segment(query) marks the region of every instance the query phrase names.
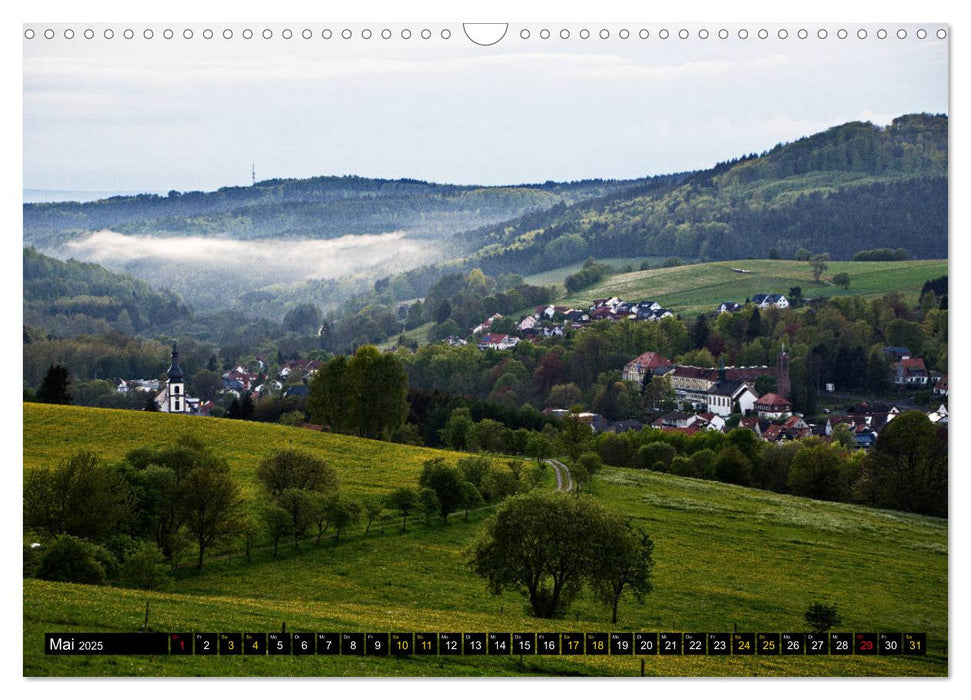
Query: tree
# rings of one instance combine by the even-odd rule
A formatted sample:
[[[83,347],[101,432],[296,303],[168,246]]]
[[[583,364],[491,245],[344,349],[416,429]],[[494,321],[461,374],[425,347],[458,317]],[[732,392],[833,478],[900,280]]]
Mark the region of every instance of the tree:
[[[226,417],[230,419],[245,420],[251,420],[255,409],[251,393],[247,391],[243,395],[242,401],[234,397],[227,412]]]
[[[222,379],[220,374],[214,371],[206,370],[201,370],[192,377],[192,385],[195,395],[199,397],[202,402],[206,402],[215,400],[222,388]]]
[[[157,545],[151,542],[140,542],[128,555],[121,564],[120,571],[120,579],[125,585],[146,590],[156,590],[163,587],[167,579],[167,574],[164,555]]]
[[[833,627],[842,623],[842,618],[838,613],[836,604],[826,605],[815,601],[804,613],[804,617],[806,621],[815,632],[824,633]]]
[[[105,584],[107,576],[103,560],[108,556],[104,549],[86,540],[69,535],[60,535],[49,544],[42,555],[36,576],[44,580],[101,585]]]
[[[272,496],[278,496],[288,489],[297,489],[329,494],[337,490],[339,486],[336,470],[324,461],[309,453],[297,450],[290,449],[279,451],[261,461],[256,470],[256,479],[266,492]]]
[[[734,445],[728,445],[719,452],[715,466],[715,473],[718,481],[746,486],[751,483],[751,463],[742,451]]]
[[[837,501],[845,499],[847,487],[845,481],[844,460],[839,450],[824,444],[803,444],[792,460],[789,473],[789,491],[796,495],[822,500]]]
[[[384,505],[378,496],[368,496],[361,499],[360,504],[362,513],[366,521],[365,535],[367,535],[373,522],[377,519],[381,517],[384,511]]]
[[[59,364],[51,364],[36,393],[36,400],[43,403],[60,404],[71,404],[74,398],[68,389],[71,382],[67,368]]]
[[[547,402],[547,405],[554,408],[559,408],[568,407],[580,403],[584,397],[582,391],[576,384],[570,383],[565,384],[557,384],[550,389]]]
[[[754,306],[750,314],[747,330],[747,336],[749,340],[753,340],[761,336],[762,332],[761,314],[758,307]]]
[[[583,485],[589,483],[602,466],[602,461],[599,455],[590,451],[579,456],[575,463],[571,474],[576,487],[576,492],[578,495]]]
[[[825,253],[813,255],[809,262],[813,277],[814,282],[819,283],[821,276],[828,268],[828,262],[830,258],[829,254]]]
[[[831,436],[831,442],[846,449],[851,449],[855,448],[856,444],[853,431],[846,423],[839,423],[833,428]]]
[[[872,483],[874,505],[942,517],[948,517],[948,448],[946,434],[938,430],[921,411],[906,411],[890,421],[879,434],[873,449],[864,463],[863,470]]]
[[[295,488],[288,488],[273,498],[273,501],[287,512],[291,519],[294,550],[299,552],[299,539],[306,531],[309,526],[316,521],[316,517],[319,513],[314,498],[316,492]]]
[[[803,301],[802,291],[800,286],[789,287],[789,292],[788,297],[790,304],[793,308],[798,308],[802,305]]]
[[[463,458],[458,461],[457,467],[463,479],[471,484],[478,489],[482,484],[485,478],[492,469],[492,460],[488,457],[484,455],[474,455],[472,456]]]
[[[457,468],[447,464],[443,458],[437,457],[425,462],[419,479],[419,485],[424,489],[430,489],[435,493],[438,505],[443,522],[447,522],[448,515],[457,509],[461,500],[463,479]]]
[[[281,507],[271,502],[262,504],[259,508],[259,516],[267,528],[273,548],[273,557],[276,558],[278,554],[278,546],[281,539],[286,536],[293,533],[293,522],[289,513]]]
[[[290,449],[277,452],[261,461],[256,470],[256,478],[263,490],[274,503],[284,509],[290,515],[295,550],[299,550],[299,538],[313,522],[318,524],[318,546],[323,529],[323,523],[327,521],[326,500],[338,491],[339,485],[337,474],[333,467],[310,453]]]
[[[591,572],[594,590],[599,598],[612,607],[612,624],[617,624],[617,608],[624,591],[631,590],[638,602],[642,602],[645,595],[653,590],[651,578],[654,563],[652,556],[654,543],[648,534],[615,514],[610,514],[602,520],[602,533],[596,548]]]
[[[508,587],[526,595],[534,616],[548,618],[559,616],[589,578],[596,561],[596,550],[600,545],[599,537],[606,512],[597,502],[588,497],[573,498],[561,493],[531,493],[507,499],[486,523],[485,529],[469,551],[469,567],[485,580],[491,593],[499,594]]]
[[[526,450],[526,454],[540,463],[552,454],[553,444],[551,440],[542,433],[534,431],[530,431],[527,441]]]
[[[473,426],[473,422],[468,407],[458,407],[453,410],[448,421],[439,433],[440,436],[445,445],[455,450],[464,450],[468,448],[468,436]]]
[[[849,288],[851,279],[849,274],[845,272],[841,272],[834,275],[831,280],[834,284],[840,287],[845,290]]]
[[[286,314],[283,320],[283,326],[285,330],[295,333],[308,335],[317,333],[320,327],[321,317],[320,310],[312,304],[306,303],[302,303],[297,305]]]
[[[459,500],[459,506],[465,510],[465,519],[469,520],[470,510],[482,504],[483,500],[482,496],[478,488],[468,481],[464,481],[461,485]]]
[[[352,425],[359,436],[376,439],[387,438],[399,426],[405,422],[409,411],[407,400],[407,375],[399,359],[391,354],[383,354],[373,346],[368,345],[360,347],[348,362],[347,367],[353,399],[351,405]]]
[[[421,488],[418,493],[419,503],[424,516],[425,524],[430,525],[432,515],[439,512],[441,508],[435,491],[430,488]]]
[[[558,445],[571,459],[576,460],[583,451],[585,446],[592,436],[591,426],[581,420],[579,414],[581,410],[581,406],[575,405],[570,408],[570,414],[562,422],[562,426],[558,436]]]
[[[647,408],[652,410],[656,408],[664,410],[673,405],[675,398],[675,393],[671,384],[670,377],[666,375],[658,377],[649,375],[645,375],[643,382],[643,387],[642,392],[644,404]]]
[[[663,441],[654,441],[641,446],[638,451],[639,462],[642,468],[660,471],[667,471],[677,453],[676,447]]]
[[[352,501],[342,494],[338,493],[331,496],[327,503],[327,507],[328,521],[335,527],[335,541],[339,541],[341,533],[347,528],[357,523],[359,519],[361,510],[360,506],[356,501]]]
[[[239,487],[232,478],[229,467],[221,463],[211,463],[195,467],[182,481],[180,492],[180,505],[188,532],[194,539],[198,547],[197,569],[202,570],[205,550],[214,544],[231,538],[240,531],[240,510],[242,504]]]
[[[775,377],[770,375],[761,375],[755,379],[754,391],[760,396],[776,391],[777,387],[777,381]]]
[[[53,467],[38,467],[27,471],[24,476],[23,496],[24,522],[25,526],[41,528],[52,535],[66,534],[93,540],[100,540],[117,531],[129,518],[133,507],[133,498],[128,483],[120,471],[104,463],[99,456],[90,452],[80,451]]]
[[[402,518],[402,532],[406,531],[407,518],[420,504],[418,493],[413,488],[401,487],[392,492],[388,498],[388,507],[398,513]]]
[[[306,406],[307,414],[313,423],[330,426],[331,430],[341,433],[349,432],[352,422],[351,417],[354,398],[347,366],[346,356],[340,355],[318,369],[310,381]]]
[[[708,319],[705,314],[699,314],[691,330],[690,335],[693,347],[699,349],[707,346],[710,334],[710,329]]]

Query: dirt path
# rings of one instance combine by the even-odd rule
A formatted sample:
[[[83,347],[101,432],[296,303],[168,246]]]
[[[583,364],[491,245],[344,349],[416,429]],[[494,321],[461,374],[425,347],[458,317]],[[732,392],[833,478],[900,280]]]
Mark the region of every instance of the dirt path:
[[[573,482],[568,467],[559,461],[548,458],[545,462],[554,468],[556,479],[556,491],[568,492],[573,489]]]

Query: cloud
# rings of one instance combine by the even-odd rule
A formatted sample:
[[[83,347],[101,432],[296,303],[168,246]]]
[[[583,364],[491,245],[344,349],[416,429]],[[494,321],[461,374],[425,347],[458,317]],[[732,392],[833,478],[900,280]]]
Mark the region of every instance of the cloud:
[[[131,263],[181,264],[194,267],[203,266],[214,270],[227,269],[233,270],[248,269],[258,271],[258,277],[272,276],[282,281],[339,277],[361,273],[372,269],[397,270],[422,264],[432,258],[435,252],[431,244],[408,237],[402,232],[371,235],[347,236],[329,240],[269,241],[243,241],[231,239],[194,236],[186,237],[158,237],[142,235],[126,235],[108,230],[103,230],[67,244],[67,253],[80,260],[102,264],[117,269]]]

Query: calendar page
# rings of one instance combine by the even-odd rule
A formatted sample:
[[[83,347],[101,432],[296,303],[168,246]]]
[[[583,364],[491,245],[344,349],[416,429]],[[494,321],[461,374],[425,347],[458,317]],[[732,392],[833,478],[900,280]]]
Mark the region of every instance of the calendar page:
[[[949,24],[855,23],[67,22],[27,22],[22,27],[23,79],[23,675],[31,677],[559,677],[948,676],[948,320]]]

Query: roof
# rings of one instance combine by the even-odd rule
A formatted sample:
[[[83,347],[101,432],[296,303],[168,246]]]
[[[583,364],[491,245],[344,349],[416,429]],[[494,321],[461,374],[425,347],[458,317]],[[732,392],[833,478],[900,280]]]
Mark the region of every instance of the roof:
[[[629,363],[628,366],[636,365],[644,369],[653,369],[658,367],[671,365],[670,361],[656,352],[648,351],[640,355]]]
[[[738,380],[726,379],[717,381],[708,389],[707,393],[710,394],[726,396],[733,396],[743,388],[749,389],[743,380]]]
[[[174,342],[171,357],[171,364],[167,372],[168,380],[172,382],[184,382],[184,374],[178,363],[178,353],[176,344]]]
[[[791,407],[792,403],[784,397],[775,393],[767,393],[761,397],[756,401],[756,405],[787,407]]]

